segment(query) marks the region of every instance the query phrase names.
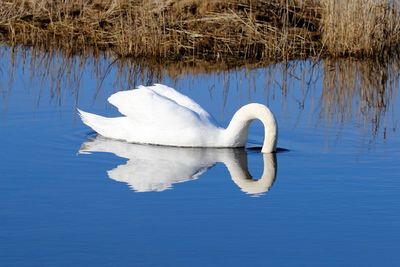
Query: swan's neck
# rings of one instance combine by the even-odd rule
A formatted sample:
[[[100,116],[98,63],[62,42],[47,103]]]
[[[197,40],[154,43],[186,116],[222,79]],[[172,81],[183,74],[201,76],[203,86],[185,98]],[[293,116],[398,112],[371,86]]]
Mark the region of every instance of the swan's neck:
[[[229,125],[226,130],[227,138],[231,140],[235,146],[244,146],[247,140],[248,128],[251,122],[256,119],[260,120],[264,126],[264,141],[262,149],[262,153],[270,153],[276,151],[277,138],[278,130],[277,124],[273,114],[267,107],[261,104],[253,103],[244,106],[237,111],[233,117]]]

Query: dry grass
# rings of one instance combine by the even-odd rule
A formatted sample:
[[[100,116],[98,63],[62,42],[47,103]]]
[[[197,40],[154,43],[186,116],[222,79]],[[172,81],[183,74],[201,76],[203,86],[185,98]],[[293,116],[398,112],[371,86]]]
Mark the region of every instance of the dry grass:
[[[321,0],[322,8],[322,13],[320,26],[322,33],[322,42],[328,54],[335,56],[348,55],[373,56],[380,53],[388,52],[392,48],[398,46],[400,39],[400,21],[399,13],[400,7],[398,1],[356,0],[349,1],[345,0]]]
[[[400,35],[399,9],[396,1],[382,0],[356,0],[352,1],[338,0],[155,0],[85,0],[65,1],[43,0],[4,0],[0,6],[0,35],[4,41],[10,44],[31,45],[49,50],[55,48],[74,53],[82,53],[89,51],[109,50],[121,57],[132,56],[176,61],[181,60],[206,60],[232,62],[251,61],[266,61],[309,57],[355,55],[353,56],[377,56],[398,46]]]
[[[283,32],[279,31],[280,24],[286,23],[285,8],[277,1],[239,1],[235,2],[223,1],[172,1],[168,0],[158,1],[99,0],[95,1],[60,1],[39,0],[35,1],[8,1],[3,7],[0,25],[5,37],[12,43],[48,47],[57,47],[76,52],[83,48],[92,47],[96,49],[111,49],[120,56],[150,57],[166,58],[174,60],[184,58],[199,58],[220,59],[221,57],[237,59],[275,57],[287,54],[289,50],[299,50],[295,53],[304,55],[308,54],[302,40],[306,34],[299,32],[300,28],[292,31],[288,28]],[[298,38],[289,38],[289,34],[303,36]],[[264,23],[262,19],[271,21]]]

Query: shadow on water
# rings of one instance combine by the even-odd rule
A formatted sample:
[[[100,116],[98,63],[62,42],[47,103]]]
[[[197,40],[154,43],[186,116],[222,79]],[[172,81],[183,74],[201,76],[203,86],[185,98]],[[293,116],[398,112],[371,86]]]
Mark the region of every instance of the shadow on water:
[[[187,148],[134,144],[104,138],[100,136],[98,136],[83,143],[79,151],[82,154],[98,152],[111,153],[122,158],[129,159],[126,163],[118,166],[111,170],[107,171],[108,176],[113,180],[126,183],[133,190],[137,192],[163,191],[171,188],[173,184],[194,180],[198,178],[217,163],[223,163],[226,167],[233,181],[243,192],[253,195],[259,195],[269,191],[275,180],[277,171],[277,161],[275,153],[263,154],[263,173],[260,179],[253,179],[248,169],[247,152],[243,149]]]
[[[297,105],[300,117],[308,104],[313,113],[324,126],[336,123],[342,124],[354,120],[363,128],[368,130],[370,139],[375,140],[377,136],[382,136],[385,140],[396,132],[399,122],[398,116],[395,110],[398,94],[400,59],[395,57],[389,58],[385,61],[379,60],[366,60],[362,61],[347,59],[312,61],[295,61],[265,66],[250,65],[233,68],[223,64],[210,66],[206,63],[196,62],[166,63],[162,65],[153,62],[124,59],[114,59],[106,54],[94,54],[71,55],[56,50],[44,52],[33,48],[5,47],[0,48],[0,56],[11,58],[0,65],[0,73],[4,76],[0,84],[3,98],[2,102],[7,102],[7,96],[12,89],[16,70],[22,66],[23,71],[29,74],[31,81],[37,83],[45,83],[44,90],[50,90],[49,94],[53,102],[62,105],[62,99],[64,92],[68,92],[74,96],[76,106],[79,106],[79,96],[82,89],[82,77],[89,76],[94,78],[96,86],[90,90],[94,100],[104,88],[104,81],[112,79],[114,91],[131,89],[140,84],[148,85],[157,82],[161,82],[168,77],[176,83],[183,75],[206,73],[217,76],[222,77],[222,89],[226,105],[228,92],[237,84],[247,88],[249,100],[253,91],[259,90],[260,85],[265,92],[267,102],[274,99],[277,93],[281,95],[284,102],[294,101],[293,105]],[[259,78],[260,72],[263,77],[262,85],[250,82]],[[38,104],[42,94],[39,92],[37,99]],[[291,91],[295,91],[296,96],[290,95]],[[313,103],[316,98],[320,103]]]

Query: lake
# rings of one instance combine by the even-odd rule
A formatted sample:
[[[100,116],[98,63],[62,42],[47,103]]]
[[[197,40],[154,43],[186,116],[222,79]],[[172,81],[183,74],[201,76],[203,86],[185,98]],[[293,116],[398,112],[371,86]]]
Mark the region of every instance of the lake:
[[[0,89],[2,94],[0,113],[0,265],[5,266],[341,266],[396,266],[400,260],[399,248],[400,240],[400,137],[399,62],[394,59],[390,62],[355,61],[346,59],[335,61],[295,61],[258,68],[208,71],[170,66],[155,70],[143,64],[119,61],[107,56],[66,56],[56,52],[43,53],[29,49],[16,49],[0,47]],[[246,103],[257,102],[267,105],[275,114],[279,127],[278,154],[264,156],[259,150],[263,140],[262,123],[253,122],[249,134],[249,146],[245,149],[187,149],[128,144],[99,137],[80,121],[76,108],[106,116],[118,116],[118,111],[106,101],[116,91],[156,82],[169,85],[197,102],[225,127],[237,109]]]

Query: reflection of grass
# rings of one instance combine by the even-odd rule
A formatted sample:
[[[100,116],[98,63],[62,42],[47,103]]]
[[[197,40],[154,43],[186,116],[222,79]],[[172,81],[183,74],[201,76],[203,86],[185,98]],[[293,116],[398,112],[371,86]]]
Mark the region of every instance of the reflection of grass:
[[[364,124],[370,124],[372,127],[373,135],[376,135],[381,128],[385,131],[393,129],[387,129],[387,114],[394,113],[395,104],[398,91],[400,75],[400,64],[399,59],[393,59],[389,62],[383,62],[374,60],[360,61],[348,60],[332,61],[328,60],[324,62],[324,78],[322,98],[323,102],[323,112],[330,120],[334,117],[340,121],[346,121],[352,116],[356,116],[362,118]]]
[[[396,1],[380,0],[308,0],[304,1],[294,0],[127,0],[87,0],[65,1],[41,0],[4,0],[0,6],[0,34],[8,43],[31,45],[48,49],[56,47],[68,52],[76,52],[85,53],[88,49],[101,50],[107,49],[119,56],[149,57],[173,60],[202,59],[217,61],[255,60],[266,61],[326,55],[335,56],[347,55],[362,56],[378,56],[396,46],[399,42],[400,32],[399,8]]]
[[[267,100],[273,100],[277,91],[288,101],[283,104],[297,104],[300,112],[308,107],[314,113],[315,107],[319,107],[321,118],[328,123],[335,121],[344,123],[356,118],[357,122],[372,128],[372,133],[374,137],[382,132],[395,131],[400,119],[395,111],[400,77],[400,58],[392,57],[385,61],[375,60],[367,60],[359,61],[346,59],[332,60],[326,60],[314,63],[294,62],[265,66],[265,75],[260,77],[260,72],[248,70],[258,65],[249,65],[245,68],[230,75],[228,66],[224,64],[208,68],[209,64],[199,62],[193,64],[180,63],[161,65],[147,61],[136,62],[125,59],[111,60],[100,56],[94,57],[81,55],[73,56],[54,51],[50,53],[34,49],[22,49],[14,48],[12,52],[8,49],[0,49],[0,56],[8,59],[11,55],[11,60],[4,60],[0,66],[0,72],[3,76],[0,85],[4,96],[7,87],[11,89],[15,71],[21,69],[32,78],[34,82],[42,81],[54,100],[62,104],[61,98],[68,89],[75,96],[78,103],[82,76],[92,76],[97,84],[94,88],[84,88],[93,91],[94,98],[102,89],[104,80],[114,82],[114,88],[121,90],[130,89],[139,84],[150,84],[162,81],[162,77],[168,76],[177,79],[180,75],[190,73],[198,74],[211,71],[223,76],[216,88],[223,88],[223,94],[226,99],[230,90],[247,86],[249,99],[256,90],[256,81],[261,78]],[[302,96],[293,100],[292,96],[300,92]],[[322,78],[322,90],[317,89]],[[6,84],[7,80],[4,76],[8,74],[10,83]],[[319,96],[321,101],[316,103]],[[236,82],[232,83],[231,78]]]

